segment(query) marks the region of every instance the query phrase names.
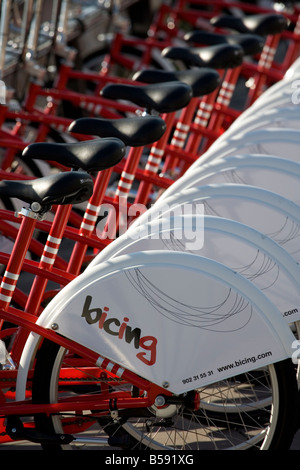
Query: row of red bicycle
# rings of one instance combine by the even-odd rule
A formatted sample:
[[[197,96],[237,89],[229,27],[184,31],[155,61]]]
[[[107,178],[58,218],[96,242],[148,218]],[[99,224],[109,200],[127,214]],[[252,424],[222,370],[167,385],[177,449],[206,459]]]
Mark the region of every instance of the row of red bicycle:
[[[268,88],[283,78],[286,71],[299,56],[300,12],[296,7],[279,12],[242,2],[196,0],[189,2],[179,0],[171,4],[162,2],[156,13],[146,39],[117,33],[107,54],[100,58],[95,70],[77,70],[72,62],[60,63],[55,80],[51,86],[32,79],[19,109],[11,109],[9,101],[0,106],[1,181],[0,262],[4,269],[0,291],[1,321],[0,339],[5,351],[0,374],[1,442],[24,438],[38,442],[48,449],[73,440],[69,435],[88,430],[97,422],[105,429],[114,445],[144,449],[153,444],[134,432],[126,419],[134,417],[134,410],[155,408],[165,425],[179,407],[199,411],[197,393],[193,391],[176,398],[173,394],[130,370],[120,372],[120,367],[95,352],[56,332],[55,325],[45,330],[37,320],[47,305],[63,288],[76,279],[95,256],[127,229],[129,225],[152,205],[211,145]],[[65,367],[59,370],[59,387],[79,394],[73,400],[72,395],[58,404],[47,401],[39,391],[43,361],[31,365],[25,396],[21,399],[15,395],[20,362],[30,333],[41,336],[70,352]],[[85,307],[85,318],[88,324],[93,324],[101,309]],[[114,400],[118,400],[118,410],[124,410],[123,433],[118,432],[120,421],[114,417]],[[153,346],[140,339],[145,351],[151,352],[149,361],[155,363]],[[26,272],[32,280],[28,289],[22,287],[22,276]],[[118,336],[121,340],[130,319],[125,317]],[[73,81],[86,83],[84,92],[77,91]],[[57,426],[57,414],[66,412]],[[136,393],[129,393],[127,385],[132,384]],[[34,426],[27,418],[32,416],[36,418]],[[93,410],[90,416],[85,418],[86,410]],[[231,12],[238,10],[241,14],[235,17]],[[62,248],[67,241],[67,255]],[[99,233],[99,220],[104,231]],[[30,207],[23,208],[24,200]]]

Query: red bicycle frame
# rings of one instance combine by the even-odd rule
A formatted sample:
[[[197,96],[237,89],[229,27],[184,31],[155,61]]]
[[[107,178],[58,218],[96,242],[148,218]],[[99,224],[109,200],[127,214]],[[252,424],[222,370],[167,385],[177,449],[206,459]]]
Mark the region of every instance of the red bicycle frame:
[[[155,396],[161,389],[138,377],[133,373],[122,368],[96,353],[81,345],[60,336],[54,331],[42,328],[36,324],[37,313],[29,310],[25,311],[12,307],[11,303],[18,279],[25,263],[25,256],[37,224],[36,214],[29,210],[23,209],[20,215],[21,222],[19,231],[11,254],[8,258],[7,267],[0,288],[0,308],[1,328],[5,321],[15,325],[18,332],[11,351],[12,360],[17,364],[23,349],[24,342],[29,332],[33,332],[58,344],[81,357],[84,362],[84,368],[89,367],[98,372],[98,376],[109,367],[111,374],[118,376],[124,381],[129,382],[148,392],[146,398],[133,398],[126,392],[112,393],[107,389],[106,393],[104,388],[98,398],[95,396],[91,399],[84,398],[75,401],[62,399],[59,403],[52,405],[34,405],[28,400],[21,402],[9,401],[12,397],[11,393],[6,394],[8,384],[14,388],[18,370],[0,370],[0,381],[3,385],[0,390],[0,416],[31,416],[41,412],[55,413],[61,411],[82,411],[89,409],[107,410],[109,399],[114,398],[120,407],[140,407],[151,406]],[[54,270],[52,278],[64,285],[73,278],[66,273],[61,273],[59,277]],[[16,330],[13,328],[1,331],[0,338],[4,338]],[[75,383],[81,372],[75,367],[71,374]],[[2,438],[2,442],[9,440],[7,436]],[[65,375],[70,377],[70,370],[67,370]],[[70,208],[66,206],[66,213]],[[63,374],[60,380],[64,381]],[[29,379],[33,376],[31,371]]]

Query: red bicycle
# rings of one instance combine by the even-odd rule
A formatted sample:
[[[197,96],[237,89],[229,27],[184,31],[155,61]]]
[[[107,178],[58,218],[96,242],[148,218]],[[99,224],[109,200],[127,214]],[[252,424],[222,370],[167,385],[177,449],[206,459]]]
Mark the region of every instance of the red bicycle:
[[[22,212],[22,224],[1,288],[1,318],[16,325],[30,335],[23,352],[18,371],[12,369],[11,360],[0,371],[0,381],[11,387],[17,374],[17,397],[10,402],[10,393],[3,388],[0,413],[7,420],[6,429],[12,439],[26,439],[38,442],[47,450],[87,444],[114,446],[133,449],[188,450],[236,448],[277,449],[288,448],[294,433],[296,388],[294,368],[287,356],[287,346],[293,335],[280,314],[253,285],[224,266],[207,259],[183,253],[161,252],[150,256],[142,253],[113,261],[74,279],[48,306],[38,320],[30,313],[8,306],[37,217],[43,215],[50,203],[61,204],[83,201],[92,192],[93,180],[84,172],[69,172],[24,183],[10,181],[0,185],[1,193],[14,194],[30,203],[30,207]],[[153,324],[153,287],[160,298],[158,305],[164,310],[166,301],[178,302],[178,292],[185,293],[188,308],[197,305],[202,310],[209,300],[211,289],[218,286],[224,294],[232,289],[247,301],[253,317],[254,310],[258,343],[267,339],[272,355],[260,354],[260,368],[255,370],[244,361],[240,361],[233,374],[204,360],[206,345],[199,349],[201,329],[193,327],[186,330],[190,341],[174,342],[176,330],[182,336],[183,326],[157,311],[159,322]],[[233,358],[232,350],[227,343],[229,337],[208,329],[206,320],[205,335],[219,336],[219,346],[228,361]],[[250,334],[242,330],[242,357],[255,349]],[[217,308],[220,316],[232,307],[227,301]],[[130,314],[124,317],[125,299],[131,299]],[[273,323],[265,321],[264,315],[272,315]],[[232,424],[244,433],[232,433]],[[276,341],[271,339],[273,330],[277,331]],[[166,331],[173,332],[165,338]],[[33,415],[35,424],[29,420]],[[104,343],[108,354],[103,351]]]

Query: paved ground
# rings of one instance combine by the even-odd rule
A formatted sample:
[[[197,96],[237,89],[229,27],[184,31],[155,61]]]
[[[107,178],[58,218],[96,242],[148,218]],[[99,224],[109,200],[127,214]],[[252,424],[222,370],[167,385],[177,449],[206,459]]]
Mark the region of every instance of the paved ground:
[[[37,444],[28,443],[28,442],[23,441],[21,442],[4,444],[0,445],[0,451],[4,450],[11,451],[15,451],[19,450],[24,451],[24,450],[37,451],[42,451],[41,447]],[[300,429],[296,434],[290,450],[300,450]],[[88,446],[84,448],[86,449],[84,450],[117,450],[116,448],[108,447],[104,447],[101,449],[97,448],[94,446]]]

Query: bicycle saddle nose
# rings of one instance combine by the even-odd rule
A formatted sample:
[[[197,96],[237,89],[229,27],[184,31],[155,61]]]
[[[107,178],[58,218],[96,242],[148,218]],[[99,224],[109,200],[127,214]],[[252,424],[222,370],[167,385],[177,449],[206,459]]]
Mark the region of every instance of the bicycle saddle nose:
[[[222,15],[214,17],[210,21],[213,26],[224,28],[228,28],[236,31],[242,33],[251,33],[258,34],[264,36],[268,35],[272,35],[280,33],[288,27],[289,23],[288,19],[283,16],[279,14],[266,13],[262,14],[250,15],[243,18],[230,16],[231,15]]]
[[[159,88],[157,85],[144,85],[110,84],[105,86],[101,91],[101,95],[106,98],[113,99],[121,99],[130,101],[148,110],[148,111],[155,110],[160,113],[168,113],[176,111],[187,106],[193,95],[191,87],[185,83],[177,82],[167,82],[160,84]]]
[[[243,50],[239,45],[224,44],[218,45],[204,47],[184,47],[170,46],[163,49],[162,56],[175,60],[179,60],[185,63],[186,66],[209,67],[216,69],[223,69],[234,68],[241,65],[244,55]]]
[[[91,176],[84,172],[65,172],[31,180],[4,180],[0,182],[0,196],[4,196],[12,198],[16,198],[31,204],[37,201],[42,207],[54,205],[77,204],[88,200],[93,192],[93,180]]]
[[[171,72],[163,70],[149,69],[142,70],[134,74],[133,79],[134,80],[147,83],[161,83],[167,81],[180,81],[187,84],[192,88],[194,97],[202,96],[210,93],[216,89],[219,86],[221,81],[219,73],[213,69],[205,68],[195,69]]]
[[[22,154],[24,158],[44,160],[57,162],[69,168],[80,169],[87,171],[100,171],[111,167],[117,164],[125,156],[125,144],[119,139],[112,137],[113,138],[89,140],[84,142],[64,143],[56,143],[40,142],[29,144],[24,150]]]
[[[185,34],[184,39],[186,42],[206,46],[222,44],[228,44],[239,45],[243,50],[245,56],[253,56],[260,53],[263,49],[264,44],[264,40],[261,36],[254,34],[237,34],[239,33],[223,35],[223,34],[204,31],[199,31],[195,30]]]
[[[145,116],[141,117],[134,117],[113,119],[99,118],[80,118],[72,122],[67,130],[72,133],[93,135],[101,137],[112,136],[120,139],[127,145],[134,147],[144,146],[152,143],[158,140],[164,133],[166,129],[166,124],[164,120],[159,117],[151,116]]]

